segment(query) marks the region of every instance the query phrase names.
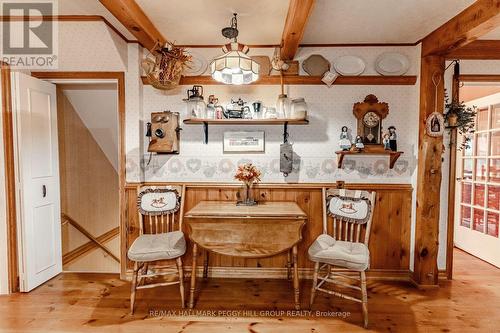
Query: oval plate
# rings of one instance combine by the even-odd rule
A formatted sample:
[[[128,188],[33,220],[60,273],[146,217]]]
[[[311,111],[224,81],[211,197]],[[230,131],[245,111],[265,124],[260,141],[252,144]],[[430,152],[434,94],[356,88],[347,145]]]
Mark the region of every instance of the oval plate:
[[[363,73],[366,67],[365,62],[359,57],[350,55],[346,55],[338,58],[335,62],[334,65],[335,70],[340,74],[345,76],[350,75],[355,76],[359,75]]]
[[[204,56],[197,52],[189,51],[189,53],[192,57],[192,61],[188,63],[188,67],[183,71],[183,75],[186,76],[196,76],[201,75],[205,73],[208,67],[208,63]]]
[[[381,54],[376,60],[375,65],[375,70],[380,74],[386,76],[396,76],[405,74],[408,70],[410,66],[409,59],[405,55],[398,53],[390,52]]]

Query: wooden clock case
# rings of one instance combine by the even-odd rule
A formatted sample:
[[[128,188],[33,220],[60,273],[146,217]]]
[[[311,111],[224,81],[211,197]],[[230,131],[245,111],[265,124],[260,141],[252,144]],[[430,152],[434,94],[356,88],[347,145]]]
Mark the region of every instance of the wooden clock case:
[[[364,101],[355,103],[353,107],[353,113],[357,120],[357,135],[362,137],[366,148],[373,149],[383,148],[382,141],[382,121],[385,119],[389,112],[389,108],[388,103],[383,102],[379,102],[378,98],[372,94],[370,94],[365,97]],[[377,126],[369,128],[364,122],[364,116],[370,112],[374,113],[380,118]],[[375,139],[370,140],[366,137],[371,132]]]

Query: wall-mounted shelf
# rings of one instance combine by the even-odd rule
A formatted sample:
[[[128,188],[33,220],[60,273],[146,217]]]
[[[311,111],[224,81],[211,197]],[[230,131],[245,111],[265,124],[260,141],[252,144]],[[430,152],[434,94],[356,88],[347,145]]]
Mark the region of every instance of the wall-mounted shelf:
[[[309,120],[305,119],[243,119],[209,119],[193,118],[189,118],[182,121],[186,124],[202,124],[206,123],[212,125],[283,125],[287,123],[291,125],[305,125],[309,124]]]
[[[204,135],[204,143],[207,144],[208,142],[208,125],[274,125],[284,125],[284,141],[286,142],[288,135],[288,125],[308,125],[310,120],[304,119],[209,119],[193,118],[189,118],[182,121],[188,125],[203,125]]]
[[[370,75],[362,75],[360,76],[339,76],[333,84],[336,85],[415,85],[417,78],[416,76],[392,76]],[[284,84],[293,85],[325,85],[321,80],[322,76],[290,75],[288,76],[283,76]],[[206,75],[202,76],[183,76],[180,81],[180,85],[222,85],[224,84],[213,80],[211,76]],[[253,85],[280,85],[280,75],[273,75],[271,76],[261,76],[259,80],[251,84]],[[146,76],[141,77],[143,84],[150,85]]]
[[[356,155],[360,156],[373,155],[388,155],[390,159],[389,164],[389,168],[392,169],[400,156],[400,155],[404,153],[400,151],[394,152],[396,151],[382,150],[376,150],[372,151],[363,151],[359,152],[355,151],[336,151],[337,156],[338,168],[342,168],[343,161],[345,156],[348,155]]]

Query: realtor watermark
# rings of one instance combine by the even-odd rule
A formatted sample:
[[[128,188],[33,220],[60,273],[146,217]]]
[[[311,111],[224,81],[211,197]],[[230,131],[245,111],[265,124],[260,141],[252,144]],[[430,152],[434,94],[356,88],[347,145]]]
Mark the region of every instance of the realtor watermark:
[[[3,18],[0,31],[1,39],[0,60],[9,64],[12,68],[19,69],[37,70],[44,69],[57,69],[58,65],[58,22],[55,18],[58,12],[58,4],[57,0],[39,0],[35,1],[11,0],[0,0],[0,8]]]
[[[196,310],[192,309],[184,310],[150,309],[148,312],[149,317],[215,317],[228,318],[251,317],[273,317],[277,318],[282,317],[336,317],[344,319],[351,316],[351,312],[341,311],[328,311],[296,310]]]

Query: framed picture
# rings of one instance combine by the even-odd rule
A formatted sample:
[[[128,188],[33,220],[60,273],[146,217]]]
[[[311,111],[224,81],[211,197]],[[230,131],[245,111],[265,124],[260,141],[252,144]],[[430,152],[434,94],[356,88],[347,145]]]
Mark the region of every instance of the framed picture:
[[[443,135],[445,127],[443,114],[442,114],[438,112],[432,112],[428,117],[426,121],[426,134],[432,137],[438,137]]]
[[[230,131],[224,132],[223,145],[223,153],[237,153],[260,152],[265,152],[265,131]]]

